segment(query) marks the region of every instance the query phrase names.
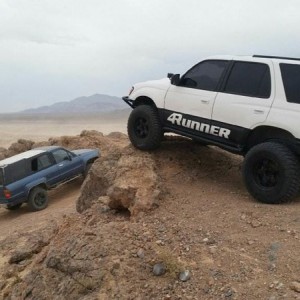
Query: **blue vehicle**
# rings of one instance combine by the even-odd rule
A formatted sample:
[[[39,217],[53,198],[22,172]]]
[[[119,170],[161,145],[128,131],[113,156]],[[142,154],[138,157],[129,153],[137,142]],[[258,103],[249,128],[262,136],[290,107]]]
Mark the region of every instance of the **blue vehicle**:
[[[88,171],[92,164],[100,155],[99,149],[84,149],[69,151],[61,147],[55,146],[43,147],[30,150],[0,161],[0,204],[6,205],[6,208],[10,210],[17,210],[25,201],[32,211],[38,211],[47,207],[48,203],[48,199],[47,190],[54,188],[60,184],[71,180],[81,176],[86,176]]]

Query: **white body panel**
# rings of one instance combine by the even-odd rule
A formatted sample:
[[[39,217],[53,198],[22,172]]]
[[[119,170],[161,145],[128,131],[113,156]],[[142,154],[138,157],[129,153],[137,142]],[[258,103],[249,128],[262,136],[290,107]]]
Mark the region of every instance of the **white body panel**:
[[[267,120],[265,125],[281,128],[291,133],[296,138],[300,139],[300,104],[292,103],[287,102],[284,88],[281,76],[280,68],[279,63],[281,62],[276,62],[278,63],[274,63],[275,79],[275,88],[276,86],[275,94],[275,98]],[[299,62],[289,61],[281,61],[289,64],[299,64]]]
[[[211,119],[212,110],[217,93],[210,91],[196,89],[183,87],[171,85],[166,95],[165,104],[165,109],[191,115],[197,116],[208,119]]]
[[[163,78],[163,79],[145,82],[136,84],[133,91],[130,96],[130,99],[135,100],[139,97],[145,97],[145,96],[153,100],[158,108],[164,108],[164,101],[166,92],[171,85],[170,80],[167,78]]]
[[[217,96],[214,106],[212,116],[212,120],[218,121],[242,127],[252,129],[258,126],[263,124],[266,120],[272,105],[274,98],[275,94],[274,81],[275,83],[273,65],[271,62],[263,62],[269,66],[271,75],[271,93],[269,99],[252,97],[219,92]],[[240,59],[235,59],[238,61],[244,61],[246,60]]]

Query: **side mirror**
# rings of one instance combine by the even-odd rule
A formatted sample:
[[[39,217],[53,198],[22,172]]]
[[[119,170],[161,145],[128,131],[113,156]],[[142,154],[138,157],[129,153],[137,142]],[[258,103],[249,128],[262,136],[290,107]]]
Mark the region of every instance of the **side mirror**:
[[[174,75],[174,73],[168,73],[167,76],[167,78],[171,79]]]
[[[171,84],[174,85],[178,85],[180,81],[180,74],[174,74],[171,78]]]

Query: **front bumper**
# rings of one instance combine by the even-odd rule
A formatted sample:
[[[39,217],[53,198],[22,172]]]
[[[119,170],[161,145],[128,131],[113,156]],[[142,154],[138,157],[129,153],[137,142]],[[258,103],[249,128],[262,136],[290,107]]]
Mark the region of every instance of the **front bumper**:
[[[130,99],[129,98],[128,96],[124,96],[123,98],[122,96],[122,100],[128,104],[131,108],[134,108],[133,102],[135,101]]]

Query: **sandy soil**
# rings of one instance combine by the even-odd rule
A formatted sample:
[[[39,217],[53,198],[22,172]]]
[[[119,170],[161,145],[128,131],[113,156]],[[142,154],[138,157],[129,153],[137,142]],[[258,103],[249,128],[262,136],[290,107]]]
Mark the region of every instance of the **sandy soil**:
[[[83,130],[96,130],[106,134],[115,131],[117,131],[125,133],[127,129],[126,125],[129,111],[103,116],[91,116],[84,118],[61,117],[57,118],[37,119],[33,117],[28,117],[0,118],[0,147],[8,147],[19,139],[28,139],[37,142],[48,140],[51,137],[55,137],[67,135],[78,135]]]
[[[65,215],[76,212],[75,205],[76,199],[78,198],[80,187],[82,183],[82,179],[76,179],[76,180],[61,186],[49,192],[49,206],[44,210],[37,212],[31,212],[26,204],[16,211],[10,211],[0,205],[0,240],[10,235],[15,232],[27,232],[46,225],[49,222],[53,220],[60,220]]]

